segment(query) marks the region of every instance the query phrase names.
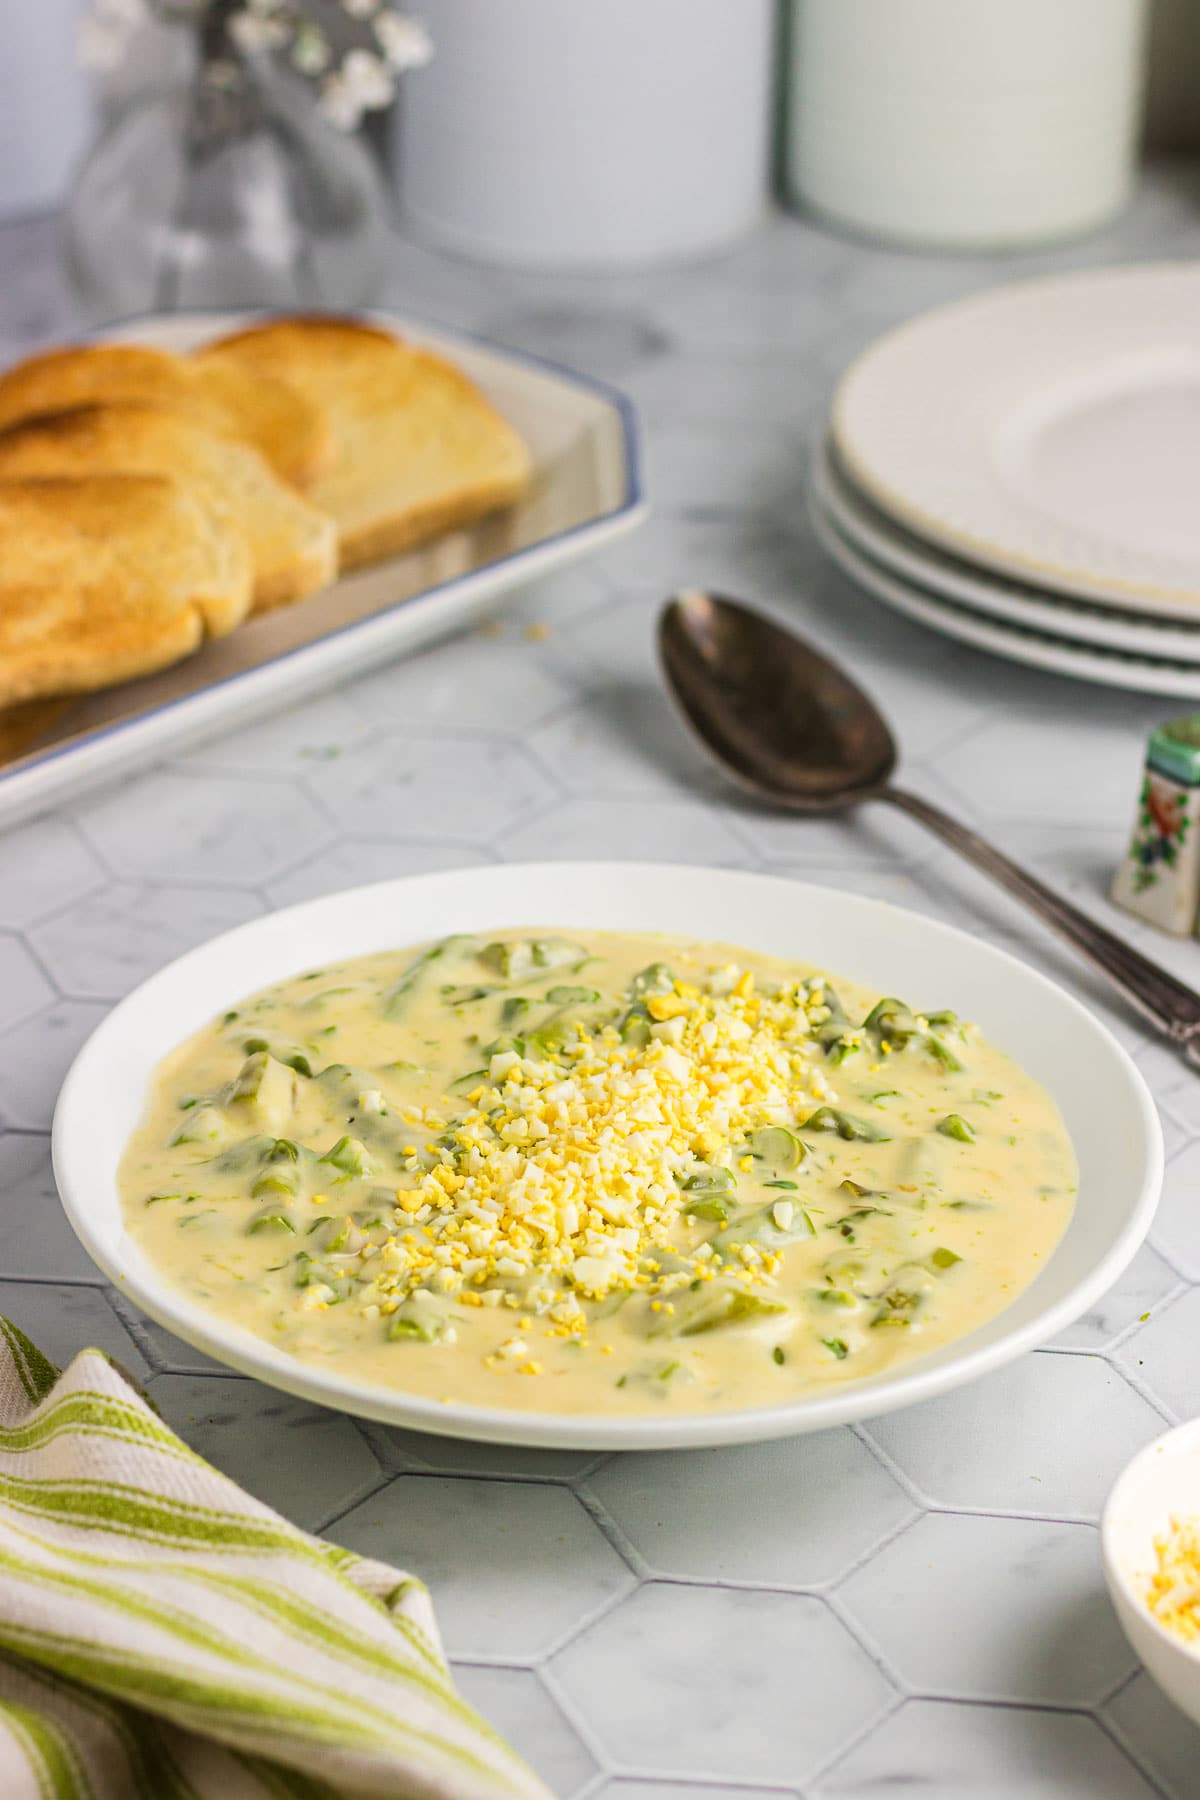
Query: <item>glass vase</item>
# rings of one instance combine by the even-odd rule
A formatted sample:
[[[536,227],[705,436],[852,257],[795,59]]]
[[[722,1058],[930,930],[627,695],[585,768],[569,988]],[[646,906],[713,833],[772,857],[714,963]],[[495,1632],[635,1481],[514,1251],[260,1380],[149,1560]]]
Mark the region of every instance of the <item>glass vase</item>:
[[[327,124],[307,83],[265,58],[243,55],[228,27],[239,0],[210,0],[187,15],[195,40],[194,70],[184,82],[137,96],[109,122],[80,171],[67,207],[66,244],[69,271],[82,309],[94,323],[143,313],[248,307],[345,309],[373,298],[388,234],[388,208],[374,158],[358,139]]]

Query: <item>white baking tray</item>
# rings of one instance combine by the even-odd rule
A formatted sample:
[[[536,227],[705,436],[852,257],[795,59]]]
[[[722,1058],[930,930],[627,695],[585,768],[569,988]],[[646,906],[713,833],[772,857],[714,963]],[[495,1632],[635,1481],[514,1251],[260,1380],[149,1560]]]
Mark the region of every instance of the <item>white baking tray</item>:
[[[352,575],[298,605],[265,615],[160,674],[76,700],[41,702],[0,712],[0,828],[127,770],[280,707],[464,626],[492,607],[499,595],[595,550],[639,521],[645,510],[635,413],[624,395],[591,378],[404,317],[378,312],[368,315],[389,329],[450,356],[476,381],[530,445],[535,471],[529,492],[517,506],[409,554]],[[183,351],[250,321],[256,315],[223,313],[142,317],[101,334]]]

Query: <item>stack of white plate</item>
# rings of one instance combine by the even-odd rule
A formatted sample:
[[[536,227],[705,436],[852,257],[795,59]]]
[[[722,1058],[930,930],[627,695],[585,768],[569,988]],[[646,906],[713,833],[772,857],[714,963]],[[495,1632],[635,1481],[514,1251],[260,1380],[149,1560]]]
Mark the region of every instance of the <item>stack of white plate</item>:
[[[1102,683],[1200,699],[1200,265],[1177,263],[1042,280],[994,290],[922,316],[881,338],[850,367],[837,389],[827,434],[815,454],[810,503],[817,532],[833,558],[876,598],[934,629],[1011,659]]]

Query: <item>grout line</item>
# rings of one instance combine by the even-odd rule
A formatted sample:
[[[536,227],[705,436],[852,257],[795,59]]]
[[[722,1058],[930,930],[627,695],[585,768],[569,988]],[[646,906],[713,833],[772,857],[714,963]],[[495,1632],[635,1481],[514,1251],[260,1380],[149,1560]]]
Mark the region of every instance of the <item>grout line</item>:
[[[850,1427],[855,1436],[870,1450],[879,1464],[883,1467],[914,1505],[924,1510],[929,1508],[933,1502],[882,1445],[875,1439],[870,1430],[870,1421],[856,1423]]]
[[[0,937],[25,951],[34,967],[43,977],[57,1000],[76,998],[65,990],[35,939],[34,934],[40,926],[36,924],[19,931],[0,930]],[[42,1005],[14,1020],[5,1029],[6,1034],[26,1025],[41,1012],[49,1010],[49,1005]]]
[[[974,1505],[959,1503],[943,1503],[932,1500],[926,1503],[926,1512],[932,1516],[951,1516],[1049,1524],[1089,1526],[1098,1530],[1100,1515],[1040,1510],[1028,1510],[1011,1507],[1003,1509],[994,1506]]]
[[[410,1453],[416,1466],[397,1467],[389,1471],[394,1476],[411,1477],[424,1480],[478,1481],[492,1485],[560,1488],[578,1498],[572,1483],[583,1476],[511,1470],[471,1469],[427,1462]],[[371,1426],[378,1421],[362,1420],[356,1422],[363,1426]],[[378,1452],[372,1447],[373,1453],[385,1468]]]
[[[25,1273],[7,1273],[0,1270],[0,1282],[31,1287],[74,1288],[98,1292],[109,1298],[107,1279],[98,1269],[93,1277],[51,1274],[43,1275],[33,1275]]]
[[[867,1422],[854,1422],[849,1428],[852,1433],[864,1446],[892,1479],[914,1506],[924,1509],[928,1503],[922,1491],[918,1486],[872,1435]]]
[[[1105,1354],[1111,1358],[1149,1323],[1156,1321],[1160,1316],[1170,1310],[1190,1289],[1191,1285],[1165,1257],[1171,1270],[1178,1278],[1174,1286],[1149,1306],[1145,1315],[1141,1315],[1111,1338],[1104,1347]]]
[[[656,1572],[597,1497],[586,1488],[586,1481],[575,1491],[577,1499],[607,1543],[640,1582],[656,1578]]]
[[[1098,1714],[1114,1702],[1137,1678],[1143,1671],[1143,1666],[1131,1646],[1127,1642],[1126,1646],[1131,1660],[1131,1666],[1105,1691],[1100,1699],[1092,1703],[1091,1710]]]
[[[1121,1729],[1096,1709],[1089,1714],[1098,1728],[1109,1740],[1117,1750],[1143,1778],[1160,1800],[1173,1800],[1172,1794]]]
[[[587,1503],[580,1491],[591,1478],[616,1459],[617,1452],[608,1451],[598,1453],[580,1470],[573,1475],[566,1478],[568,1485],[572,1487],[586,1507]]]
[[[808,1776],[808,1782],[811,1790],[816,1793],[823,1778],[851,1756],[909,1704],[909,1696],[903,1692],[894,1691],[891,1700],[863,1723],[859,1730],[833,1752],[818,1763]]]
[[[853,1641],[871,1661],[894,1694],[902,1698],[911,1697],[913,1690],[911,1685],[838,1593],[831,1591],[818,1597]]]
[[[544,1647],[539,1660],[539,1664],[548,1664],[550,1659],[560,1654],[641,1591],[645,1583],[636,1572],[626,1568],[625,1573],[632,1576],[632,1580],[622,1584],[618,1590],[575,1619],[561,1634]]]
[[[218,1367],[204,1368],[197,1366],[184,1367],[179,1365],[168,1365],[161,1367],[153,1367],[150,1374],[146,1379],[148,1385],[161,1378],[188,1380],[220,1380],[238,1384],[251,1382],[256,1379],[237,1370]]]
[[[579,1712],[570,1696],[566,1693],[548,1662],[543,1660],[537,1667],[537,1677],[542,1687],[599,1768],[611,1774],[613,1765],[604,1748],[598,1735]]]
[[[171,1372],[164,1363],[160,1361],[158,1349],[144,1317],[115,1286],[108,1285],[101,1290],[115,1316],[125,1329],[140,1353],[145,1359],[152,1373],[164,1373]]]
[[[872,1541],[871,1545],[846,1564],[837,1575],[810,1590],[832,1598],[836,1593],[840,1597],[840,1590],[854,1575],[883,1550],[913,1529],[925,1514],[927,1509],[910,1501],[913,1510],[888,1531]]]
[[[313,1535],[322,1536],[360,1506],[366,1504],[385,1489],[393,1478],[380,1469],[375,1482],[364,1482],[351,1498],[337,1506],[331,1513],[321,1518],[319,1522],[310,1528]]]
[[[1200,1283],[1200,1275],[1193,1276],[1179,1262],[1177,1252],[1164,1244],[1156,1223],[1147,1236],[1147,1244],[1189,1290]]]
[[[608,1784],[610,1777],[606,1766],[601,1765],[596,1767],[594,1773],[590,1776],[578,1787],[572,1790],[566,1800],[591,1800],[591,1797],[601,1792]],[[585,1751],[591,1761],[595,1761],[584,1745]]]
[[[1168,1426],[1175,1426],[1182,1422],[1180,1416],[1165,1402],[1159,1396],[1142,1377],[1125,1362],[1112,1360],[1109,1365],[1143,1401],[1153,1409]]]

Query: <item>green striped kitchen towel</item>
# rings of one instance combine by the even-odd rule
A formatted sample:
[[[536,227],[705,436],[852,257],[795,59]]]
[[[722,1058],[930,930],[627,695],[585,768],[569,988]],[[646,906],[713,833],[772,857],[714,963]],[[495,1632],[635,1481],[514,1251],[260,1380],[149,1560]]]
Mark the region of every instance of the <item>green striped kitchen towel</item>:
[[[249,1496],[186,1448],[99,1350],[85,1350],[61,1374],[8,1322],[0,1318],[0,1793],[4,1800],[351,1800],[370,1795],[407,1800],[547,1800],[539,1780],[457,1695],[444,1661],[428,1596],[419,1579],[312,1538]]]

